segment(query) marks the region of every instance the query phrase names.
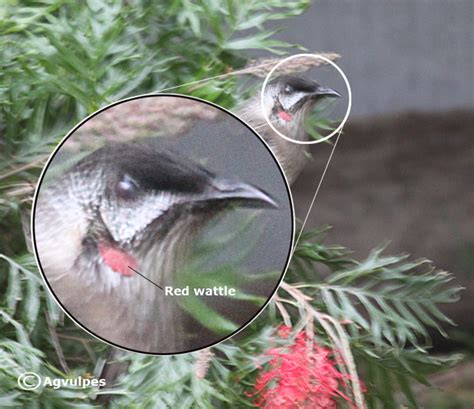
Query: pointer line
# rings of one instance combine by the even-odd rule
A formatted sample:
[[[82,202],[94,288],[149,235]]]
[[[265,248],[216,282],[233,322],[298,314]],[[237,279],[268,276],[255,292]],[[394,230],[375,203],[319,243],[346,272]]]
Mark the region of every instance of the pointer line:
[[[145,279],[154,285],[159,288],[163,291],[165,290],[159,285],[154,282],[146,277],[142,274],[136,270],[129,266],[128,267],[128,268]]]

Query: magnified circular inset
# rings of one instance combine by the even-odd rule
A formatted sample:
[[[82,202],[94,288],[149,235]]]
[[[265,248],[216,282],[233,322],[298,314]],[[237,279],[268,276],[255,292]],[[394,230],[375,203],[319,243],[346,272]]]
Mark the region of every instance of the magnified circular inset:
[[[180,95],[161,94],[137,97],[116,103],[97,112],[75,127],[54,151],[40,177],[33,206],[33,238],[36,257],[44,278],[56,300],[78,325],[102,340],[125,349],[154,354],[173,354],[192,351],[212,345],[236,333],[260,313],[278,287],[287,266],[294,236],[294,214],[291,196],[285,176],[271,151],[254,131],[229,112],[208,102]]]

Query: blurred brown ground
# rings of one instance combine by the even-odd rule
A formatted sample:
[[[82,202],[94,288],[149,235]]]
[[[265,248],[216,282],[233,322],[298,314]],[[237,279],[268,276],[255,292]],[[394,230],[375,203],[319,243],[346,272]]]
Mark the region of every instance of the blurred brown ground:
[[[408,113],[350,121],[344,129],[313,210],[308,220],[308,228],[328,224],[333,226],[327,242],[341,244],[355,251],[355,258],[365,257],[372,248],[388,241],[387,253],[409,253],[415,258],[424,257],[433,260],[438,267],[454,274],[456,284],[466,287],[461,302],[446,306],[444,310],[457,322],[459,330],[468,334],[473,340],[474,328],[474,190],[474,111],[455,111],[446,113]],[[312,145],[313,159],[293,188],[297,217],[304,217],[332,147],[326,144]]]

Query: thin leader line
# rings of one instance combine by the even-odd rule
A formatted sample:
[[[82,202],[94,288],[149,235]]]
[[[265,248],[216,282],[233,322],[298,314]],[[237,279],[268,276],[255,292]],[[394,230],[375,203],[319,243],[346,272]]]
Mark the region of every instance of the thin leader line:
[[[308,219],[309,215],[311,212],[325,176],[331,161],[339,140],[340,136],[342,132],[342,127],[338,134],[330,154],[327,162],[324,169],[317,187],[306,215],[302,224],[300,231],[296,240],[293,247],[292,257],[296,249],[298,243],[301,237]]]
[[[182,84],[175,86],[165,88],[154,92],[155,93],[159,93],[179,88],[184,87],[182,86],[192,85],[216,79],[228,77],[234,75],[249,73],[250,74],[257,68],[265,67],[271,65],[276,65],[279,63],[274,61],[269,61],[269,62],[252,66],[238,70],[227,73],[190,82]],[[315,57],[318,57],[318,54],[314,54]]]
[[[134,272],[148,281],[157,287],[164,291],[163,287],[162,287],[153,281],[149,279],[145,276],[133,268],[129,266],[127,267]]]
[[[199,80],[186,83],[175,86],[165,88],[154,92],[155,93],[159,93],[187,86],[209,81],[215,79],[224,78],[229,76],[242,74],[246,73],[250,73],[254,71],[254,69],[264,67],[270,65],[276,65],[276,62],[267,62],[269,63],[260,64],[255,66],[244,68],[240,70],[234,71],[228,73],[222,74],[215,76],[206,78]]]

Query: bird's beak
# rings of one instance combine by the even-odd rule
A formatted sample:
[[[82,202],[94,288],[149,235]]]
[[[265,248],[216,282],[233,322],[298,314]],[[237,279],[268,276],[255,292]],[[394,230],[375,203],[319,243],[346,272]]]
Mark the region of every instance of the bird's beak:
[[[337,98],[341,97],[341,94],[333,89],[319,86],[311,95],[312,98],[319,98],[324,97],[333,98]]]
[[[271,196],[262,190],[249,184],[241,182],[233,182],[223,179],[216,179],[213,183],[213,190],[210,194],[210,200],[223,200],[235,202],[242,206],[255,208],[256,207],[263,207],[278,208],[277,204]]]

